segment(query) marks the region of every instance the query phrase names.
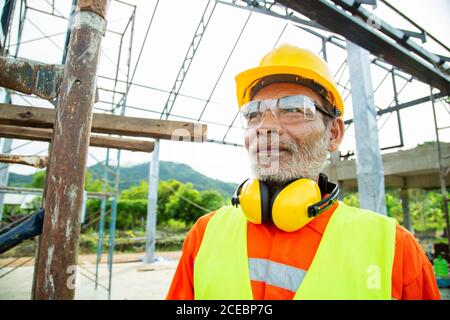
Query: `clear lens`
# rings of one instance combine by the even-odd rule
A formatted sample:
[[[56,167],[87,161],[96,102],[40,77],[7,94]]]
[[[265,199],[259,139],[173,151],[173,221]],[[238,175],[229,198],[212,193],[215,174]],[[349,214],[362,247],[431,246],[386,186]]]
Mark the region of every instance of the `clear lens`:
[[[263,119],[267,111],[271,110],[280,123],[290,124],[306,120],[315,120],[316,107],[314,101],[308,97],[303,95],[283,97],[279,99],[270,99],[259,101],[251,101],[243,105],[241,109],[241,120],[244,127],[253,127],[259,125]]]

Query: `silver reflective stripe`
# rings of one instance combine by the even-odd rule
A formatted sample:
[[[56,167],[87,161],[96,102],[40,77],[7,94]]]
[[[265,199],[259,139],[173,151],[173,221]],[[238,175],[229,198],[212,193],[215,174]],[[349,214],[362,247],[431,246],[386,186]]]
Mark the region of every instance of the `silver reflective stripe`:
[[[250,280],[264,282],[267,284],[295,292],[297,291],[306,274],[306,271],[298,268],[264,259],[254,258],[248,258],[249,264]]]

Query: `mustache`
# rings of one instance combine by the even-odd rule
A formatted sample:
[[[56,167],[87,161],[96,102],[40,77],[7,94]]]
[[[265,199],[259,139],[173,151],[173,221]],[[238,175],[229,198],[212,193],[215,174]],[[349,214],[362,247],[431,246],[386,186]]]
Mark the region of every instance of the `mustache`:
[[[261,141],[255,140],[257,141],[252,141],[249,145],[249,151],[252,153],[256,153],[262,151],[286,151],[293,152],[298,150],[299,149],[298,145],[294,142],[290,141],[280,141],[277,143],[272,143],[267,141]]]

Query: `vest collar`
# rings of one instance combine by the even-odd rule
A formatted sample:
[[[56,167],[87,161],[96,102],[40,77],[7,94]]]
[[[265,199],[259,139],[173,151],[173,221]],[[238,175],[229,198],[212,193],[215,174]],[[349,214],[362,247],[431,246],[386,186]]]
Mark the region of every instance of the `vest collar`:
[[[305,226],[313,229],[322,236],[328,223],[333,213],[339,205],[339,201],[336,201],[330,208],[316,217]]]

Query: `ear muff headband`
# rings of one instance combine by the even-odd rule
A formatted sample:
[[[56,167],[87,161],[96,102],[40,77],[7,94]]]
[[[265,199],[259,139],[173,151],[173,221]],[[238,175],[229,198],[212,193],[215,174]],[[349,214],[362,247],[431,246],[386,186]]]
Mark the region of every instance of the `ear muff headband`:
[[[261,209],[261,221],[262,223],[266,223],[270,221],[271,217],[271,204],[270,200],[269,187],[266,183],[259,181],[258,180],[260,189]]]
[[[231,201],[232,205],[236,207],[238,206],[240,201],[239,202],[239,198],[241,191],[241,190],[243,186],[249,179],[246,179],[237,187],[231,199]]]
[[[308,217],[314,217],[325,211],[330,207],[338,200],[338,196],[340,191],[339,186],[336,184],[328,182],[328,178],[325,174],[321,173],[319,175],[319,182],[318,180],[320,191],[321,189],[322,194],[327,194],[329,195],[317,203],[313,205],[308,208]]]
[[[338,200],[339,190],[340,192],[338,185],[333,183],[329,183],[329,186],[331,186],[331,191],[328,191],[329,195],[325,198],[315,204],[308,207],[308,217],[312,218],[327,210],[330,207]]]

